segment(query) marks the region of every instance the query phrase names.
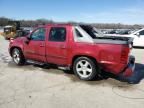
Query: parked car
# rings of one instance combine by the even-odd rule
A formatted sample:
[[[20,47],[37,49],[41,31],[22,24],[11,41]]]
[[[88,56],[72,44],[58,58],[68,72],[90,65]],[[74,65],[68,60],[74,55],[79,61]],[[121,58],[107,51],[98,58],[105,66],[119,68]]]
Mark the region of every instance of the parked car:
[[[118,76],[121,75],[126,77],[131,76],[134,70],[135,62],[135,61],[134,57],[129,56],[131,48],[131,38],[125,38],[109,37],[99,36],[98,31],[97,33],[96,29],[91,26],[87,25],[61,24],[49,24],[42,27],[40,27],[36,28],[31,34],[26,37],[19,37],[10,42],[9,48],[9,52],[13,60],[17,65],[21,65],[25,64],[26,60],[30,60],[34,62],[55,64],[64,69],[73,70],[74,72],[80,79],[85,80],[92,80],[98,76],[102,71],[109,72],[110,72]]]
[[[116,33],[122,35],[126,35],[130,34],[131,30],[120,30]]]
[[[110,36],[115,37],[113,36],[120,37],[129,37],[133,38],[133,46],[136,47],[144,47],[144,28],[139,30],[132,32],[134,33],[128,34],[123,34],[125,35],[121,34],[105,34],[105,36],[107,36],[112,37]]]
[[[133,46],[138,47],[144,47],[144,28],[139,30],[138,30],[132,33],[125,37],[130,37],[134,38],[133,42]]]
[[[108,31],[107,35],[108,34],[117,34],[117,30],[112,30]]]

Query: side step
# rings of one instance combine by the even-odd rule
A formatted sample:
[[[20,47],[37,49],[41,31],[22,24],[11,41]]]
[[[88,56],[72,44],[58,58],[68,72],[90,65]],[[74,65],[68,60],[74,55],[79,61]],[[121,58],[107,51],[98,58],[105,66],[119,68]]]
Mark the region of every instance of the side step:
[[[48,65],[49,66],[53,64],[47,64],[43,62],[36,61],[32,60],[27,60],[28,63],[33,64],[44,66],[42,65]],[[63,70],[70,70],[70,67],[66,66],[58,66],[56,65],[58,69]]]
[[[70,67],[58,66],[58,69],[63,70],[70,70]]]
[[[41,65],[45,65],[45,63],[32,60],[27,60],[28,63],[33,64]]]

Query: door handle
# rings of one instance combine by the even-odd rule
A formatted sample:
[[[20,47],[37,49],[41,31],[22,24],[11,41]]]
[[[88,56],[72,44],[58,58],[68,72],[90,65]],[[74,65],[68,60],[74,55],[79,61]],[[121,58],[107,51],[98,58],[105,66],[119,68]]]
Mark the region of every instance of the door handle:
[[[62,49],[66,49],[66,46],[65,45],[61,45],[60,48]]]
[[[44,43],[42,43],[41,42],[40,47],[45,47]]]

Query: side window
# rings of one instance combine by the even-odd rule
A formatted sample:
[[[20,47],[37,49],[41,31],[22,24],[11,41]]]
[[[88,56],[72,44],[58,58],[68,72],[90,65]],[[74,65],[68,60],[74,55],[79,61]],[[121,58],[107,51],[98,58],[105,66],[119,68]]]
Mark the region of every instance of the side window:
[[[79,37],[83,37],[81,33],[76,29],[75,30],[76,36]]]
[[[50,31],[49,37],[49,41],[63,42],[66,40],[66,28],[62,27],[52,27]]]
[[[144,35],[144,30],[140,32],[140,35]]]
[[[45,39],[45,29],[44,28],[40,28],[38,29],[31,34],[31,40],[38,41],[44,41]]]

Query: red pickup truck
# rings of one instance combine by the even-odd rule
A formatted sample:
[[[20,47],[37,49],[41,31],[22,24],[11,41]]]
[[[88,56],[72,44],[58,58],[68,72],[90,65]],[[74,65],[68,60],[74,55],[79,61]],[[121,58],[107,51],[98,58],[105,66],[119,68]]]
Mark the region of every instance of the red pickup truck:
[[[135,61],[134,57],[131,57],[130,54],[132,40],[130,38],[114,37],[105,37],[100,35],[95,28],[89,25],[71,24],[48,24],[37,28],[31,33],[27,36],[23,37],[19,37],[11,41],[10,42],[9,48],[9,52],[14,62],[18,65],[23,65],[26,61],[27,60],[31,60],[37,62],[53,64],[55,64],[64,69],[72,69],[74,72],[80,79],[85,80],[92,80],[96,77],[103,71],[112,73],[116,75],[121,75],[126,77],[131,76],[134,70],[135,65]]]

